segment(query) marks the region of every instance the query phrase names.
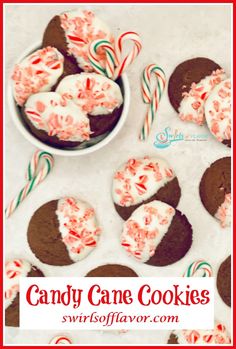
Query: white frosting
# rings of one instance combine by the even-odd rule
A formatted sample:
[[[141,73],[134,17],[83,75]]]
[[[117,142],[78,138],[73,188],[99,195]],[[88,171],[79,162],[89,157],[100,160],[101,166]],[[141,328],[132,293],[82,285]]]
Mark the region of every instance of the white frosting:
[[[65,77],[59,84],[56,90],[60,94],[72,99],[84,112],[93,115],[99,115],[110,114],[115,108],[119,107],[123,103],[123,99],[119,85],[113,81],[101,75],[94,73],[82,73]]]
[[[51,89],[56,83],[58,79],[63,73],[64,58],[62,54],[55,48],[51,47],[47,47],[36,51],[22,60],[20,63],[15,65],[14,70],[12,76],[14,97],[17,103],[21,106],[23,106],[29,96],[37,92],[50,91]]]
[[[58,345],[65,345],[72,344],[72,340],[69,337],[61,335],[62,336],[57,336],[52,339],[49,344]]]
[[[220,142],[231,139],[231,81],[232,80],[228,79],[223,81],[215,87],[210,94],[205,104],[205,114],[207,123],[209,128],[211,132]]]
[[[224,201],[218,209],[215,215],[215,219],[216,217],[220,222],[222,229],[231,225],[231,193],[225,195],[225,199]]]
[[[72,261],[76,262],[81,260],[87,256],[96,246],[101,231],[98,225],[94,210],[88,203],[79,200],[74,198],[69,197],[58,200],[58,204],[56,213],[59,223],[59,230],[61,234],[62,240],[65,244],[68,251],[70,257]]]
[[[26,277],[30,271],[31,269],[31,265],[28,261],[20,259],[15,259],[17,260],[12,260],[7,262],[5,266],[5,309],[9,307],[12,303],[16,297],[18,292],[19,292],[19,286],[20,278],[22,277]]]
[[[112,194],[114,202],[118,205],[127,207],[129,206],[138,204],[146,200],[151,197],[162,187],[168,182],[174,179],[175,175],[173,171],[165,160],[158,158],[154,158],[144,157],[146,158],[134,159],[130,159],[118,169],[113,178]]]
[[[178,339],[177,339],[179,344],[197,344],[195,345],[204,344],[230,344],[231,342],[230,338],[226,330],[225,326],[221,324],[217,322],[216,321],[214,329],[210,330],[176,330],[172,332],[172,333],[176,335]]]
[[[61,25],[65,32],[65,35],[68,47],[68,53],[73,55],[76,59],[79,66],[85,71],[94,71],[89,61],[88,56],[88,52],[89,44],[93,41],[99,39],[106,39],[113,42],[114,40],[113,36],[110,31],[109,27],[102,21],[98,18],[90,11],[86,11],[74,10],[76,11],[65,12],[60,15]]]
[[[67,141],[76,141],[81,142],[90,138],[90,130],[89,119],[73,101],[62,97],[61,95],[55,92],[42,92],[30,96],[25,105],[25,114],[36,128],[45,131],[50,136],[57,136],[60,140]]]
[[[180,119],[184,121],[188,121],[196,123],[199,125],[203,125],[205,123],[204,104],[213,88],[223,80],[227,78],[223,70],[215,70],[211,75],[204,78],[198,83],[193,83],[189,92],[183,93],[183,98],[180,104],[179,111],[179,115]]]
[[[155,200],[147,204],[143,205],[139,207],[133,212],[131,216],[124,224],[122,233],[121,238],[121,244],[127,251],[130,254],[140,261],[145,262],[149,260],[155,253],[157,247],[167,232],[175,214],[175,209],[169,205],[163,202]]]

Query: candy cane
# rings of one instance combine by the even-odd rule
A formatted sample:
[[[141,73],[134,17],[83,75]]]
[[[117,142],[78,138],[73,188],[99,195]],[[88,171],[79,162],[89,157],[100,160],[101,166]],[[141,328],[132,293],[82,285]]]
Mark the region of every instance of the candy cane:
[[[114,74],[116,64],[117,65],[118,64],[115,51],[113,45],[107,40],[95,40],[90,44],[88,53],[88,57],[91,64],[96,72],[103,75],[109,77],[107,78],[112,78]],[[101,65],[101,50],[104,50],[106,55],[106,60]]]
[[[118,37],[114,44],[106,40],[101,39],[93,41],[89,46],[88,55],[89,60],[94,70],[98,73],[108,77],[114,80],[116,80],[127,68],[133,62],[140,52],[142,47],[140,36],[135,32],[130,31],[122,34]],[[122,57],[124,42],[129,40],[133,41],[134,45],[130,53],[128,53],[122,60]],[[103,57],[102,58],[98,51],[100,49],[105,50],[106,56],[105,63]]]
[[[65,345],[72,344],[72,342],[70,338],[65,336],[57,336],[53,338],[52,339],[49,344],[61,345]]]
[[[139,54],[142,48],[141,40],[139,35],[135,32],[130,31],[122,34],[121,34],[115,42],[115,50],[119,64],[116,68],[115,71],[113,78],[115,80],[126,70],[129,65],[131,65],[136,58]],[[128,54],[122,59],[122,54],[123,50],[124,42],[129,40],[133,41],[134,45],[130,53]]]
[[[7,218],[13,213],[20,204],[36,186],[40,184],[46,177],[50,172],[54,164],[53,156],[49,153],[42,151],[37,150],[34,154],[28,166],[26,175],[27,183],[21,190],[17,196],[12,200],[6,209],[5,212]],[[43,164],[39,164],[41,159],[45,161]]]
[[[159,105],[166,83],[166,79],[164,71],[158,66],[154,64],[151,64],[146,67],[143,72],[142,79],[142,95],[144,103],[149,104],[148,112],[145,117],[144,123],[140,135],[140,140],[146,140],[149,134],[158,109]],[[153,73],[157,79],[157,84],[152,94],[151,91],[151,77]]]
[[[211,265],[207,262],[203,260],[197,260],[189,265],[189,266],[183,275],[185,277],[194,277],[199,272],[201,272],[202,275],[200,276],[205,277],[211,277],[212,275],[213,274]]]

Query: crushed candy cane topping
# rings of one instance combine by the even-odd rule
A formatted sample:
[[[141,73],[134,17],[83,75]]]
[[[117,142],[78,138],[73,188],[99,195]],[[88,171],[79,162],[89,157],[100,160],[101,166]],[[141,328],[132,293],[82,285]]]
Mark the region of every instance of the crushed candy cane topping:
[[[72,101],[55,92],[42,92],[31,96],[27,101],[25,107],[25,113],[35,128],[45,131],[50,136],[54,136],[63,141],[74,141],[81,142],[90,139],[90,133],[91,135],[89,120],[86,114]]]
[[[93,70],[88,58],[88,48],[90,43],[95,40],[100,39],[106,39],[109,41],[114,42],[114,38],[106,24],[94,15],[94,13],[90,11],[83,11],[78,10],[74,11],[66,12],[60,15],[61,26],[64,31],[68,47],[68,53],[72,55],[76,58],[78,64],[84,71],[88,72],[92,72]],[[100,52],[100,60],[105,59],[105,55],[104,52]]]
[[[28,262],[24,260],[20,259],[16,259],[14,260],[8,261],[5,266],[5,309],[9,307],[12,303],[17,295],[19,291],[19,287],[20,277],[26,277],[30,271],[31,269],[31,264]]]
[[[223,81],[216,86],[214,88],[208,98],[205,105],[205,110],[206,120],[209,128],[212,133],[217,139],[217,140],[221,142],[224,140],[231,140],[231,81],[232,80],[228,79]]]
[[[95,73],[82,73],[65,77],[59,84],[56,91],[66,98],[70,99],[80,107],[84,113],[92,115],[104,115],[112,113],[114,109],[120,107],[123,102],[123,99],[119,85],[106,77],[100,75]]]
[[[231,225],[231,193],[229,193],[225,195],[225,199],[224,201],[218,209],[215,215],[215,216],[220,222],[222,229]]]
[[[227,78],[223,69],[218,69],[214,72],[209,76],[208,76],[203,79],[198,83],[192,83],[191,88],[189,92],[183,92],[183,98],[180,104],[179,111],[179,116],[182,121],[187,121],[195,123],[202,126],[205,122],[204,106],[207,99],[213,88],[223,80]]]
[[[96,247],[97,243],[101,230],[98,225],[94,209],[87,203],[71,197],[69,197],[58,200],[58,204],[56,213],[59,223],[59,230],[62,236],[62,240],[66,246],[70,257],[72,261],[76,262],[84,258]]]
[[[175,209],[169,205],[163,202],[155,200],[147,204],[142,205],[135,210],[131,216],[124,224],[122,233],[121,238],[121,244],[127,252],[141,262],[145,262],[149,260],[155,253],[157,247],[166,233],[167,233],[170,225],[175,214]]]
[[[177,336],[178,343],[181,344],[230,344],[231,340],[224,325],[220,323],[216,323],[214,329],[212,330],[176,330],[172,332]]]
[[[56,83],[58,79],[63,73],[64,58],[62,54],[55,48],[51,47],[45,47],[47,48],[40,49],[23,59],[20,63],[15,65],[14,70],[12,76],[14,97],[18,105],[23,106],[29,97],[33,94],[44,91],[50,91],[51,89]]]
[[[133,205],[135,205],[144,201],[156,194],[161,187],[162,187],[168,182],[174,179],[175,175],[173,170],[165,160],[159,158],[155,158],[143,157],[145,158],[134,159],[130,159],[117,170],[113,178],[113,183],[112,194],[114,202],[118,205],[127,207]]]

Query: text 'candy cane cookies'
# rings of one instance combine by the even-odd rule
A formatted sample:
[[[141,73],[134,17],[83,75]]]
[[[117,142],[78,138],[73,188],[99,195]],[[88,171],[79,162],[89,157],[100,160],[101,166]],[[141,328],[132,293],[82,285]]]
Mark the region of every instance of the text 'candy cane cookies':
[[[47,203],[40,207],[33,215],[29,223],[27,235],[30,248],[35,255],[41,262],[51,265],[70,265],[83,259],[96,247],[101,231],[97,221],[94,209],[87,203],[76,198],[70,197],[66,197],[58,200],[54,200]]]

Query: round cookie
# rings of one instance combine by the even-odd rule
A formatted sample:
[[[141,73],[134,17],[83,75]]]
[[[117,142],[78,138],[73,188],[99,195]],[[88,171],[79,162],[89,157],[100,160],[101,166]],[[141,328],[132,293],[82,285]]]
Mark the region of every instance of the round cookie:
[[[13,73],[11,77],[13,85],[13,94],[16,102],[19,106],[23,106],[29,97],[34,93],[46,91],[50,91],[57,82],[62,75],[64,70],[64,57],[56,48],[48,46],[42,49],[37,50],[25,58],[19,63],[14,66]]]
[[[29,223],[27,235],[29,245],[32,251],[41,262],[51,265],[69,265],[79,261],[86,257],[96,246],[101,231],[98,225],[94,209],[87,203],[72,197],[68,197],[57,200],[50,201],[39,208],[33,215]]]
[[[206,169],[202,177],[199,188],[201,201],[208,212],[214,217],[218,220],[223,228],[230,226],[231,222],[231,157],[224,157],[212,163],[210,167]]]
[[[220,83],[222,80],[226,79],[226,75],[219,65],[213,61],[207,58],[200,57],[198,58],[190,59],[180,64],[176,67],[169,80],[168,89],[168,93],[170,102],[174,108],[179,114],[180,119],[184,121],[190,121],[201,125],[205,123],[204,104],[209,94],[216,84]]]
[[[90,271],[86,276],[87,277],[138,277],[138,275],[130,268],[126,266],[117,264],[106,264],[108,265],[103,265],[96,268]]]
[[[128,220],[124,223],[121,238],[121,244],[130,255],[139,261],[154,266],[165,266],[174,263],[183,258],[190,248],[192,243],[192,227],[185,216],[178,210],[163,202],[156,200],[143,205],[137,208],[132,214]]]
[[[67,336],[61,335],[62,336],[57,336],[51,339],[51,342],[50,340],[49,344],[56,345],[68,345],[73,344],[72,340]]]
[[[203,344],[207,345],[220,344],[230,344],[231,340],[224,325],[216,321],[214,329],[210,330],[176,330],[171,333],[169,338],[167,344],[171,344],[192,345],[192,344],[199,345]]]
[[[231,148],[231,78],[223,81],[214,87],[205,103],[205,114],[208,127],[211,132],[216,139]]]
[[[112,130],[120,118],[122,111],[123,99],[120,87],[116,82],[101,75],[94,73],[82,73],[80,74],[72,75],[65,78],[61,81],[56,90],[60,94],[69,98],[82,109],[82,111],[88,115],[91,131],[91,137],[96,137]]]
[[[16,260],[11,260],[6,263],[5,270],[5,325],[13,327],[19,327],[19,316],[20,318],[19,309],[19,304],[20,300],[19,287],[20,277],[42,277],[44,276],[42,272],[34,266],[29,263],[28,261],[20,259],[14,259]]]
[[[221,265],[218,271],[217,278],[217,288],[220,295],[225,304],[231,307],[231,256],[229,256]]]
[[[65,65],[74,66],[79,66],[82,71],[91,72],[93,69],[88,58],[88,47],[91,42],[97,39],[105,39],[113,42],[114,38],[106,24],[98,18],[90,11],[72,10],[74,11],[65,12],[52,18],[47,27],[44,33],[43,40],[43,47],[50,45],[52,45],[58,49],[65,57]],[[104,55],[100,54],[102,60],[103,56]]]
[[[42,92],[34,94],[28,98],[22,113],[23,118],[30,131],[40,140],[47,144],[60,148],[68,148],[77,146],[83,142],[89,140],[91,132],[88,117],[72,100],[64,98],[56,92]]]
[[[117,170],[113,177],[112,194],[114,204],[117,212],[126,221],[131,215],[140,205],[156,200],[165,202],[174,207],[177,207],[181,194],[181,190],[179,186],[178,180],[173,170],[164,159],[151,157],[143,157],[145,158],[130,159]]]

